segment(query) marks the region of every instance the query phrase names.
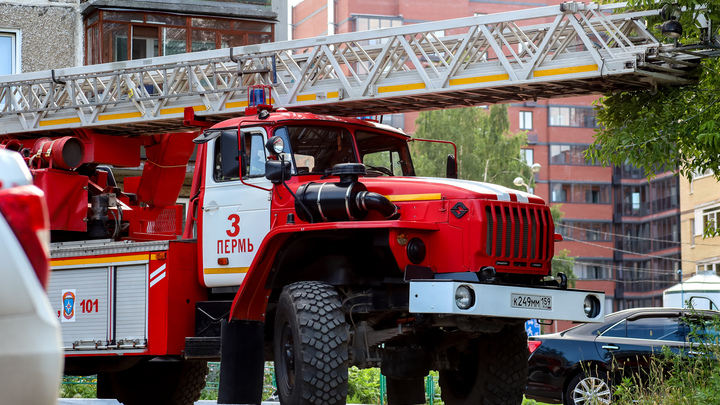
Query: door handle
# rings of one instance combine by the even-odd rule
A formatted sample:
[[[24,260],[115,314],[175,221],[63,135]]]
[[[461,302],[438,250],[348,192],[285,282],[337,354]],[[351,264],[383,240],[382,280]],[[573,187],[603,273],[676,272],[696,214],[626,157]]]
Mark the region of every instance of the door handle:
[[[608,350],[618,350],[619,348],[620,347],[615,345],[609,344],[611,345],[603,345],[602,348]]]
[[[217,211],[219,209],[219,205],[218,205],[214,202],[209,203],[209,204],[202,207],[202,210],[205,212]]]

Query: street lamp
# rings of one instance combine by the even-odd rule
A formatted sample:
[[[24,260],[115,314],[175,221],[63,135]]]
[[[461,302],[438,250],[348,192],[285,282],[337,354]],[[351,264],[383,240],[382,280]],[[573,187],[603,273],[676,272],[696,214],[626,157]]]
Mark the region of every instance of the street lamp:
[[[530,187],[529,185],[525,183],[524,179],[521,177],[517,177],[513,180],[513,184],[518,187],[523,186],[525,187],[528,193],[530,193]],[[541,169],[541,165],[537,163],[534,163],[531,167],[531,171],[533,175],[533,176],[538,173],[539,173]],[[532,179],[529,183],[533,183]]]
[[[682,269],[678,269],[677,272],[680,281],[681,291],[681,303],[680,307],[683,308],[685,308],[684,296],[684,286],[683,282]]]

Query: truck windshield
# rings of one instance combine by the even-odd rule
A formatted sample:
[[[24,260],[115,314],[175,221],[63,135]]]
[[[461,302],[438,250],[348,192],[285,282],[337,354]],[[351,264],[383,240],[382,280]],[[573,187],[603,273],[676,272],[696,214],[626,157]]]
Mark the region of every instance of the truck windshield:
[[[360,154],[361,162],[365,165],[370,176],[378,176],[382,175],[393,176],[414,176],[415,174],[407,143],[404,139],[385,134],[374,133],[363,131],[356,131],[355,136]]]
[[[290,158],[290,147],[292,151],[292,169],[294,174],[323,174],[337,164],[342,163],[357,163],[358,161],[354,151],[351,133],[345,128],[321,126],[290,126],[277,129],[273,135],[279,136],[285,140],[285,158]]]
[[[356,156],[350,131],[346,128],[322,126],[288,126],[276,129],[274,135],[281,137],[285,142],[284,158],[292,162],[292,171],[294,175],[311,174],[325,174],[335,165],[341,163],[356,163],[360,162],[366,165],[368,176],[415,176],[410,156],[410,153],[405,140],[391,135],[360,130],[355,133],[355,138],[357,142],[360,158]]]

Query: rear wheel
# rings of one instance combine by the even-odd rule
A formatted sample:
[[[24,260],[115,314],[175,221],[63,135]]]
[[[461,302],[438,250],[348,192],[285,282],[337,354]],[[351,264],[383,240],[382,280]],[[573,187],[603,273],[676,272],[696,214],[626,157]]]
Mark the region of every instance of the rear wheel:
[[[500,332],[484,335],[471,341],[466,351],[460,353],[459,362],[457,369],[440,371],[440,384],[443,401],[448,405],[496,405],[516,405],[522,403],[522,392],[526,384],[528,368],[528,353],[525,330],[522,324],[505,325]]]
[[[285,405],[331,404],[344,404],[347,394],[348,366],[348,340],[347,329],[339,296],[332,286],[319,282],[298,282],[285,287],[282,292],[278,303],[274,326],[274,347],[275,369],[280,402]]]
[[[565,400],[566,405],[595,405],[610,404],[612,400],[612,392],[607,374],[603,371],[597,370],[591,370],[588,372],[582,372],[575,376],[570,382],[566,391]]]
[[[124,371],[102,373],[98,374],[98,387],[103,386],[104,393],[117,398],[119,402],[128,405],[156,404],[161,405],[191,405],[200,398],[201,391],[205,386],[205,379],[208,372],[207,362],[201,361],[186,361],[152,362],[144,360]]]

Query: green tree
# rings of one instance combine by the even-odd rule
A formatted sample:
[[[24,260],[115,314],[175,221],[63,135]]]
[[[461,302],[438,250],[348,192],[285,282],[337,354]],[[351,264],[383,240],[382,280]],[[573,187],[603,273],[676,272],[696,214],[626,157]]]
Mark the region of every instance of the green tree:
[[[529,167],[520,160],[520,149],[528,143],[525,131],[512,135],[509,130],[508,105],[494,105],[487,109],[473,107],[421,112],[417,122],[416,138],[436,139],[453,141],[458,147],[458,178],[499,184],[510,187],[514,187],[512,182],[515,177],[521,176],[527,179],[531,176]],[[433,143],[416,142],[412,144],[413,158],[417,174],[421,176],[444,177],[447,155],[453,151],[450,147]]]
[[[653,90],[615,93],[602,98],[597,102],[598,120],[602,126],[598,131],[594,144],[595,148],[589,148],[587,154],[592,160],[619,165],[629,163],[651,174],[661,170],[676,168],[686,177],[691,178],[694,171],[714,170],[716,178],[720,179],[720,125],[716,124],[720,119],[720,58],[706,58],[694,71],[697,76],[697,84],[674,87],[666,86]],[[659,4],[652,0],[628,0],[628,6],[634,9],[656,8],[662,4],[677,3],[687,9],[679,18],[684,30],[680,44],[718,44],[717,28],[720,24],[720,2],[713,0],[681,0],[665,1]],[[703,14],[705,18],[710,20],[712,29],[709,36],[697,22],[698,14]],[[662,23],[659,16],[648,19],[648,27],[655,27]],[[655,28],[657,38],[663,38],[662,34]],[[708,7],[702,11],[701,5]]]

